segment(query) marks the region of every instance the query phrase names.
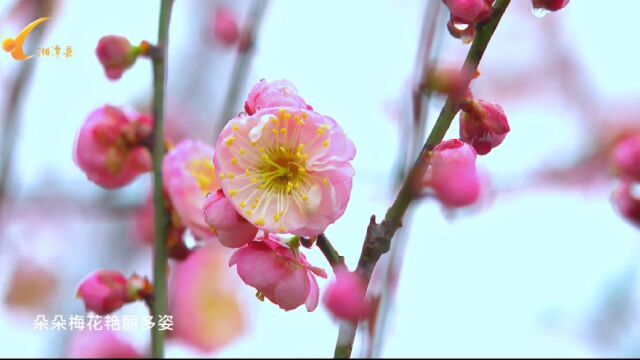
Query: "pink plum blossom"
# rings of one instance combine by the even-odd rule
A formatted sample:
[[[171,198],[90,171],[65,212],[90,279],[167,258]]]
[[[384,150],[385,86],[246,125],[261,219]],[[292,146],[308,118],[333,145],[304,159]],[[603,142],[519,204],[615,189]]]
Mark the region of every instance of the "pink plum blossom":
[[[431,171],[426,180],[426,184],[433,188],[439,200],[447,207],[461,207],[470,205],[478,200],[480,193],[480,178],[476,170],[476,152],[471,146],[457,139],[444,141],[433,149],[431,159]]]
[[[240,40],[240,28],[237,21],[237,17],[231,9],[224,7],[218,7],[213,14],[213,33],[216,40],[225,46],[231,46]]]
[[[85,280],[80,286],[77,292],[77,297],[84,301],[86,309],[94,312],[99,315],[105,315],[117,310],[123,306],[128,301],[127,278],[119,272],[108,270],[99,270],[94,273]]]
[[[491,5],[494,0],[443,0],[444,3],[448,8],[454,21],[466,24],[474,24],[486,20],[491,14],[492,10]]]
[[[116,80],[120,79],[123,73],[135,63],[136,55],[132,46],[127,38],[119,36],[110,35],[100,39],[96,48],[96,54],[105,71],[106,76],[111,80]]]
[[[209,352],[228,344],[242,333],[245,327],[245,317],[239,296],[240,281],[229,272],[226,266],[226,259],[228,255],[224,248],[214,242],[209,242],[204,246],[197,249],[187,259],[176,266],[170,289],[170,309],[174,322],[174,330],[172,334],[178,339],[202,351]]]
[[[256,227],[239,214],[228,199],[220,189],[215,193],[209,194],[204,204],[203,211],[205,222],[217,231],[219,242],[226,247],[237,248],[245,245],[254,239],[258,231]]]
[[[460,139],[465,142],[473,146],[479,155],[484,155],[488,153],[503,142],[510,129],[507,118],[501,106],[497,104],[492,104],[481,100],[479,101],[471,100],[467,109],[463,108],[460,117]]]
[[[271,233],[289,233],[301,236],[313,236],[322,232],[344,213],[350,196],[354,171],[350,163],[356,154],[354,145],[335,121],[316,112],[297,107],[265,108],[250,116],[239,116],[229,121],[218,139],[214,160],[223,191],[239,213],[256,226]]]
[[[567,6],[570,0],[532,0],[532,4],[534,9],[543,9],[549,11],[556,11],[560,10],[566,6]]]
[[[90,114],[80,131],[75,144],[74,157],[75,162],[91,181],[106,189],[115,189],[128,184],[140,175],[151,170],[151,154],[141,143],[150,135],[152,128],[152,119],[147,116],[135,114],[128,114],[115,107],[107,105],[96,110]]]
[[[370,316],[373,310],[373,306],[370,300],[366,298],[367,287],[366,283],[361,276],[354,272],[350,272],[345,268],[340,268],[336,270],[336,280],[327,287],[324,298],[324,303],[328,310],[338,319],[353,322],[358,322],[359,320]]]
[[[326,278],[326,274],[323,270],[310,265],[303,254],[293,250],[280,242],[278,238],[269,235],[252,242],[234,253],[229,262],[230,266],[237,265],[238,274],[245,283],[257,289],[259,297],[265,297],[286,311],[294,309],[305,303],[307,311],[312,311],[317,307],[319,299],[319,289],[315,276]]]
[[[628,135],[622,138],[615,146],[611,154],[610,159],[615,172],[620,176],[626,179],[631,179],[635,181],[640,181],[640,135],[634,134],[632,135]]]
[[[251,90],[245,103],[244,108],[248,115],[253,115],[260,110],[269,108],[286,107],[290,107],[300,109],[306,108],[312,110],[312,107],[306,104],[304,100],[299,94],[295,86],[287,80],[283,80],[268,82],[263,79],[258,82]]]
[[[196,238],[206,238],[214,236],[209,226],[205,223],[202,210],[207,194],[217,191],[220,187],[216,175],[216,171],[212,160],[214,153],[213,148],[199,141],[183,140],[165,156],[163,166],[163,177],[166,191],[174,208],[184,225],[192,231]]]
[[[129,343],[123,340],[113,331],[104,330],[86,330],[75,333],[71,339],[67,352],[67,357],[72,358],[142,358],[142,355]]]

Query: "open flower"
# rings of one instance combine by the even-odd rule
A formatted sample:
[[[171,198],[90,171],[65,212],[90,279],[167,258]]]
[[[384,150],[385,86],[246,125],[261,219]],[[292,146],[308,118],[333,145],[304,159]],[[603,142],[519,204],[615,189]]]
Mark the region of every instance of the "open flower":
[[[213,148],[199,141],[183,140],[165,156],[163,166],[163,176],[165,187],[173,207],[179,216],[183,224],[190,229],[196,238],[206,238],[214,235],[209,226],[205,223],[202,213],[202,209],[207,196],[210,192],[216,192],[220,187],[217,180],[215,168],[212,160],[214,152]]]
[[[237,270],[239,275],[245,283],[257,289],[259,298],[265,297],[286,311],[294,309],[305,303],[307,311],[312,311],[317,307],[319,299],[319,288],[315,276],[326,278],[326,274],[323,270],[310,265],[303,254],[293,250],[280,242],[276,237],[264,237],[254,241],[234,253],[229,262],[230,266],[237,265]]]
[[[128,184],[140,175],[151,170],[151,153],[141,144],[150,135],[152,128],[152,119],[147,116],[135,114],[128,114],[115,107],[107,105],[91,113],[82,127],[77,138],[74,151],[74,161],[87,176],[89,180],[106,189],[115,189]]]
[[[226,266],[227,251],[214,242],[209,242],[204,246],[197,249],[187,259],[176,266],[170,289],[170,307],[171,313],[174,317],[174,329],[172,333],[175,337],[200,350],[208,352],[219,348],[229,343],[240,335],[244,329],[244,315],[239,296],[240,281],[231,274]]]
[[[269,82],[263,79],[252,87],[244,106],[245,110],[248,115],[252,115],[263,109],[279,107],[283,107],[306,108],[312,111],[312,107],[306,104],[304,100],[299,94],[295,86],[287,80],[282,80]]]
[[[335,121],[316,112],[297,107],[263,109],[250,116],[241,116],[231,119],[221,133],[217,143],[214,160],[223,191],[239,213],[259,228],[275,233],[289,233],[301,236],[313,236],[322,232],[344,213],[350,196],[354,171],[350,163],[355,154],[355,147]]]

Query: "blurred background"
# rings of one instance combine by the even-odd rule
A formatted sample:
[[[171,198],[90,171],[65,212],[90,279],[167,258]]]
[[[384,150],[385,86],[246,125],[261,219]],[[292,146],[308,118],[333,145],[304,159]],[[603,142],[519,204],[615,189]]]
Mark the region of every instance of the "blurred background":
[[[454,211],[444,209],[433,199],[416,202],[392,255],[386,255],[374,277],[372,293],[382,299],[383,315],[375,326],[375,336],[358,336],[354,354],[390,357],[443,356],[565,356],[640,356],[640,251],[638,230],[617,214],[609,199],[616,184],[606,161],[612,142],[622,133],[640,129],[640,82],[636,71],[638,54],[634,25],[640,6],[635,0],[615,0],[610,2],[572,1],[564,10],[539,18],[532,14],[530,0],[513,0],[492,40],[472,86],[475,97],[503,105],[512,129],[502,145],[477,161],[485,180],[482,201],[473,207]],[[89,181],[73,162],[72,151],[77,132],[89,113],[105,103],[147,111],[151,96],[151,64],[141,60],[117,82],[107,81],[94,50],[102,35],[126,36],[133,44],[157,38],[158,1],[0,0],[0,37],[15,36],[26,24],[43,15],[52,18],[38,28],[27,44],[31,49],[72,46],[72,57],[38,56],[21,63],[0,52],[0,136],[3,163],[0,190],[0,357],[66,357],[74,331],[34,330],[36,316],[85,314],[82,302],[74,297],[79,284],[89,273],[101,268],[151,275],[151,249],[141,237],[140,216],[152,182],[147,174],[121,190],[105,191]],[[398,173],[411,147],[411,93],[424,53],[430,62],[459,67],[469,49],[445,31],[448,13],[439,0],[325,1],[272,0],[262,10],[252,1],[213,1],[176,0],[170,30],[167,132],[176,139],[191,137],[211,143],[225,118],[225,102],[237,114],[251,86],[261,79],[291,81],[315,109],[336,119],[357,146],[352,198],[344,216],[326,232],[352,269],[356,265],[370,214],[383,215],[395,196]],[[212,351],[204,352],[179,339],[169,339],[167,356],[274,357],[331,357],[339,326],[322,306],[310,314],[303,308],[285,313],[269,302],[256,301],[254,290],[242,284],[224,259],[214,270],[232,279],[238,313],[221,309],[230,325],[228,334],[211,334],[225,339]],[[212,34],[215,9],[230,7],[241,26],[256,25],[254,50],[246,55],[216,41]],[[149,345],[147,331],[117,333],[144,354]],[[433,124],[445,99],[434,96],[428,99],[427,130]],[[305,251],[312,264],[330,270],[320,251]],[[146,314],[144,304],[128,305],[117,314]],[[430,30],[433,35],[428,51],[419,45]],[[446,137],[457,138],[457,120]],[[227,95],[238,86],[237,100]],[[321,291],[330,282],[320,279]]]

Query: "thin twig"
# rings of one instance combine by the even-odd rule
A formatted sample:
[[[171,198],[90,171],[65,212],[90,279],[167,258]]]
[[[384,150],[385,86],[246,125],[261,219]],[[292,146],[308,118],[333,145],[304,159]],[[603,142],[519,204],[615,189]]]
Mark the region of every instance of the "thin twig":
[[[393,186],[400,186],[410,169],[413,161],[418,155],[424,140],[427,123],[429,104],[432,94],[425,85],[429,82],[430,68],[437,63],[442,35],[446,33],[444,27],[446,20],[443,2],[439,1],[428,1],[425,7],[423,18],[423,27],[419,41],[419,49],[414,72],[414,79],[411,97],[413,110],[410,121],[407,121],[411,129],[410,134],[405,134],[405,138],[410,136],[411,142],[402,142],[401,156],[399,160],[396,175],[397,183]],[[371,316],[372,320],[366,352],[367,357],[377,357],[386,338],[385,332],[388,322],[389,311],[394,300],[395,290],[394,284],[397,278],[405,247],[408,240],[408,231],[404,228],[399,230],[396,238],[391,245],[387,259],[380,264],[378,271],[381,275],[378,279],[379,289],[377,305],[375,309],[375,314]],[[405,223],[409,223],[411,219],[411,211],[405,217]]]
[[[331,243],[324,233],[323,233],[318,236],[316,244],[328,261],[331,266],[335,271],[338,267],[345,267],[344,257],[340,255]]]
[[[459,111],[461,99],[449,96],[431,132],[420,153],[403,184],[394,202],[388,210],[383,221],[379,225],[372,215],[356,271],[364,278],[368,285],[374,268],[381,255],[388,251],[394,234],[401,225],[402,218],[414,197],[414,190],[416,181],[422,178],[428,165],[425,160],[432,149],[442,141],[455,115]],[[464,79],[464,87],[467,87],[480,62],[488,44],[504,12],[511,0],[498,0],[494,3],[492,16],[485,22],[477,25],[477,33],[465,60],[461,73]],[[341,325],[334,354],[335,358],[350,358],[357,326]]]
[[[157,48],[161,50],[152,58],[153,70],[153,102],[152,107],[154,123],[152,136],[153,140],[153,185],[155,224],[155,237],[153,267],[154,294],[151,311],[152,316],[161,316],[167,314],[167,280],[168,250],[167,245],[169,218],[166,209],[163,187],[162,170],[163,159],[165,151],[164,140],[164,102],[166,85],[167,63],[167,54],[169,30],[169,25],[173,0],[162,0],[160,9]],[[158,326],[153,326],[151,335],[152,339],[151,345],[153,358],[164,358],[164,331],[160,331]]]

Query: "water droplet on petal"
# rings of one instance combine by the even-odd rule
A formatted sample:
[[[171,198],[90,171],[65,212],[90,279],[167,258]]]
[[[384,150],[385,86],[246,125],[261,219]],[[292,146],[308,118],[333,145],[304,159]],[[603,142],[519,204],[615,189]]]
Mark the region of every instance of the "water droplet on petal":
[[[542,18],[547,15],[550,11],[546,9],[542,8],[533,8],[532,11],[533,15],[539,18]]]
[[[462,31],[466,30],[469,26],[469,24],[453,22],[455,23],[453,24],[456,29]]]

